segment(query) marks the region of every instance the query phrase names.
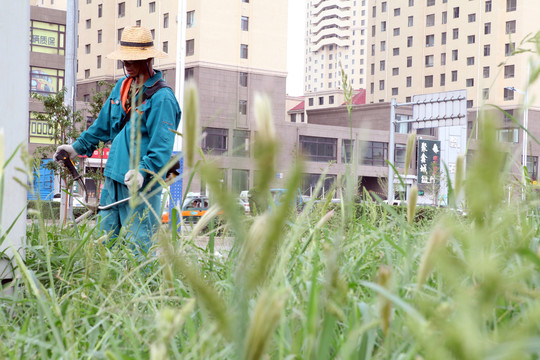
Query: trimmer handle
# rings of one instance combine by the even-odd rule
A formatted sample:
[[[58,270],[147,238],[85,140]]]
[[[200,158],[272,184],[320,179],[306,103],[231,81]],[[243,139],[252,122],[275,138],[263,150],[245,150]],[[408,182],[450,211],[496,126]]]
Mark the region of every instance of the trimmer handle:
[[[77,170],[76,169],[73,162],[72,161],[69,154],[66,150],[59,150],[55,156],[55,160],[60,163],[67,168],[74,180],[76,181],[81,177]]]

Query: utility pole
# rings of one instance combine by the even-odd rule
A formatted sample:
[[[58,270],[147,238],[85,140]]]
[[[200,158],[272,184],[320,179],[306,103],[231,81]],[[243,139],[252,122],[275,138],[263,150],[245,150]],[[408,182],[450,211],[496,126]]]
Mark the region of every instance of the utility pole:
[[[27,191],[16,179],[25,185],[28,180],[25,174],[17,169],[25,169],[20,152],[20,146],[28,144],[29,104],[29,49],[30,23],[30,6],[28,0],[18,0],[16,1],[3,1],[0,13],[0,33],[7,34],[7,40],[0,43],[0,68],[5,69],[3,79],[8,86],[2,93],[0,97],[0,106],[2,113],[0,120],[0,220],[0,279],[3,283],[16,277],[13,257],[16,250],[24,259],[24,247],[26,232],[26,211]],[[6,162],[13,154],[14,156],[6,166]],[[0,294],[4,294],[0,286]]]
[[[65,75],[65,83],[66,91],[64,100],[64,104],[71,108],[71,115],[73,115],[76,110],[76,91],[77,61],[77,44],[78,22],[78,0],[67,0],[66,25]],[[66,206],[68,198],[66,193],[64,191],[60,191],[61,196],[60,217],[60,222],[64,223],[68,214],[72,214],[72,201],[69,202],[69,208]],[[60,185],[60,189],[62,189],[62,180],[60,177],[59,181]],[[68,210],[66,214],[66,209]]]

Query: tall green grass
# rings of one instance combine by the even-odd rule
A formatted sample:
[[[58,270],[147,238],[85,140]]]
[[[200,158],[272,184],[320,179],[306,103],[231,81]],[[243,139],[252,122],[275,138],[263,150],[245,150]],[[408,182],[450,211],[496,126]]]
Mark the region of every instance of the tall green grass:
[[[96,238],[91,221],[70,227],[44,223],[40,213],[34,211],[35,221],[28,226],[26,259],[15,257],[21,277],[9,285],[15,294],[0,300],[0,357],[11,359],[29,358],[102,359],[486,359],[536,359],[540,356],[539,221],[536,201],[504,203],[505,177],[504,156],[495,140],[495,130],[490,118],[484,118],[477,156],[464,182],[467,215],[444,209],[434,212],[429,221],[422,218],[428,210],[413,208],[403,209],[375,203],[353,204],[354,194],[344,191],[344,202],[336,206],[329,201],[309,202],[299,214],[289,211],[303,172],[301,159],[292,166],[287,177],[285,198],[278,207],[248,219],[238,209],[233,195],[223,190],[217,180],[217,166],[204,157],[190,169],[207,181],[225,224],[211,230],[201,226],[196,229],[198,234],[213,237],[226,236],[231,242],[231,251],[215,252],[211,246],[201,248],[198,235],[163,228],[157,233],[155,251],[144,258],[136,257],[120,243],[111,248],[103,246],[104,238]],[[277,147],[267,100],[259,100],[258,125],[263,141],[256,141],[255,162],[272,165]],[[257,183],[263,193],[270,185],[269,177]],[[196,105],[189,118],[198,119]]]

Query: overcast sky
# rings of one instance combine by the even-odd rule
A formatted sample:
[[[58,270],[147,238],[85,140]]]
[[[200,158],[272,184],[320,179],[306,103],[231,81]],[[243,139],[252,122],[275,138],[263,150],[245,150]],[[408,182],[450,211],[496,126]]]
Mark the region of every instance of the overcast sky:
[[[304,69],[303,65],[304,61],[304,45],[305,23],[305,0],[289,0],[288,29],[287,58],[287,69],[288,73],[286,85],[286,91],[289,96],[299,96],[303,95],[303,87]]]

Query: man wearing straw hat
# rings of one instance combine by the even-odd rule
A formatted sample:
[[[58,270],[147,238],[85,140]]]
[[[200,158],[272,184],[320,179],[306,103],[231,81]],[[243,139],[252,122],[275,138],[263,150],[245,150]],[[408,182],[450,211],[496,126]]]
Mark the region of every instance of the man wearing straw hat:
[[[128,201],[99,212],[99,230],[110,232],[112,240],[120,234],[121,229],[137,254],[146,253],[152,244],[151,238],[161,221],[161,189],[151,174],[157,174],[170,160],[174,142],[174,132],[179,126],[181,110],[172,90],[165,84],[161,72],[152,68],[152,59],[168,56],[154,47],[151,32],[146,28],[135,26],[124,29],[118,50],[108,55],[109,58],[123,61],[125,77],[119,80],[103,106],[97,119],[72,145],[62,145],[58,147],[57,152],[62,149],[67,151],[72,159],[80,155],[91,156],[100,141],[112,143],[104,173],[105,181],[101,194],[100,205],[104,206],[127,198],[135,191],[142,189],[141,196],[142,200],[133,209]]]

